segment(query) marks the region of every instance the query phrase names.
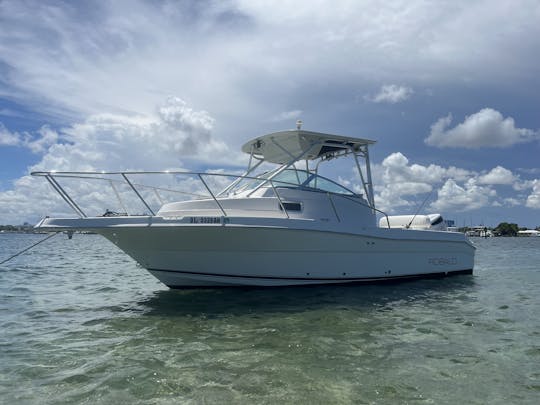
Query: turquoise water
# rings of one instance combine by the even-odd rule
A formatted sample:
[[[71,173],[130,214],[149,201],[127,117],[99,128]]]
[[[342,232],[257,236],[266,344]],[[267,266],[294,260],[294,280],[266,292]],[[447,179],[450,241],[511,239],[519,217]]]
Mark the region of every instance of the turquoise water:
[[[540,238],[497,238],[473,240],[477,246],[475,276],[460,276],[439,280],[422,280],[396,284],[331,287],[173,291],[166,288],[103,238],[96,235],[75,235],[71,241],[61,234],[0,267],[0,403],[46,404],[99,403],[196,404],[202,403],[417,404],[517,404],[537,404],[540,400]],[[0,261],[45,236],[0,234]]]

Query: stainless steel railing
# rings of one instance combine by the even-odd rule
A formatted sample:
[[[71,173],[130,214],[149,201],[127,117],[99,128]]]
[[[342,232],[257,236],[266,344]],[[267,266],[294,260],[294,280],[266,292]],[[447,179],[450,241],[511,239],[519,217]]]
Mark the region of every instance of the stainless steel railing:
[[[235,187],[244,180],[253,181],[260,181],[270,185],[286,218],[291,218],[278,191],[279,187],[303,189],[314,191],[325,192],[334,213],[338,222],[342,222],[334,198],[338,196],[360,205],[371,209],[386,217],[387,223],[390,229],[388,215],[384,212],[362,202],[358,195],[349,195],[316,189],[289,182],[258,177],[219,173],[192,172],[182,171],[142,171],[120,172],[71,172],[39,171],[30,173],[34,176],[44,177],[68,205],[82,218],[89,217],[60,183],[59,179],[95,180],[108,182],[121,206],[126,211],[126,215],[141,215],[129,213],[115,185],[122,184],[126,185],[152,216],[156,215],[149,202],[143,196],[140,190],[147,189],[152,190],[162,205],[163,201],[159,192],[170,192],[185,195],[199,199],[210,197],[224,216],[228,216],[226,210],[220,202],[218,196],[222,193],[215,194],[204,177],[234,178]],[[208,196],[197,192],[188,192],[170,188],[136,183],[130,178],[137,175],[159,175],[194,176],[208,193]]]

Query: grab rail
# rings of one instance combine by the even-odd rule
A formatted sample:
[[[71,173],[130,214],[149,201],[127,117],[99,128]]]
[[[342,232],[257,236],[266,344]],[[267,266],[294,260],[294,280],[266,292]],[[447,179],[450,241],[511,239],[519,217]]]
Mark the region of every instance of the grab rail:
[[[201,174],[198,174],[198,176],[201,181],[204,185],[214,200],[219,207],[221,211],[222,211],[224,216],[227,216],[226,212],[222,206],[216,198],[207,184],[202,177]]]
[[[143,197],[137,188],[148,188],[153,190],[159,200],[163,201],[159,195],[158,190],[184,194],[201,198],[208,197],[201,194],[193,193],[166,188],[135,183],[128,178],[127,175],[153,175],[160,174],[194,176],[198,178],[224,216],[227,216],[227,212],[202,176],[209,176],[235,178],[236,185],[244,179],[248,180],[263,181],[269,184],[274,193],[283,212],[288,219],[291,218],[276,187],[277,186],[293,187],[299,189],[312,191],[325,192],[338,222],[342,222],[337,209],[331,195],[339,196],[373,210],[385,216],[389,229],[390,225],[388,215],[383,211],[352,197],[357,196],[357,194],[349,195],[322,190],[304,186],[303,184],[293,183],[279,180],[265,179],[260,177],[236,175],[221,173],[211,173],[179,171],[141,171],[119,172],[54,172],[37,171],[30,174],[36,176],[45,177],[54,189],[75,212],[82,218],[87,218],[86,214],[62,186],[58,183],[57,178],[70,178],[90,180],[100,180],[110,182],[117,198],[124,209],[125,207],[118,192],[112,182],[127,184],[136,196],[150,213],[155,217],[155,214],[149,203]],[[112,179],[104,176],[120,176],[124,181]]]
[[[54,177],[50,174],[45,175],[45,176],[47,180],[52,186],[68,204],[69,205],[82,217],[87,217],[86,215],[69,195],[59,184]]]
[[[155,215],[155,214],[148,204],[129,180],[126,175],[125,173],[121,173],[122,177],[124,178],[127,183],[135,193],[145,206],[152,214],[154,217]]]

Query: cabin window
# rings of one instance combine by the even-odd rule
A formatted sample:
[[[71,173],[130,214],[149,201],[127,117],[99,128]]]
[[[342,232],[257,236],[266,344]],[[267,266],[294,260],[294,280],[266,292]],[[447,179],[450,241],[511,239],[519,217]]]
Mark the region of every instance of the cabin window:
[[[288,211],[301,211],[302,208],[301,203],[295,202],[283,202],[282,204],[278,204],[280,210],[283,210],[283,208]]]
[[[443,222],[443,220],[442,216],[439,216],[435,221],[431,223],[432,227],[434,225],[437,225]]]

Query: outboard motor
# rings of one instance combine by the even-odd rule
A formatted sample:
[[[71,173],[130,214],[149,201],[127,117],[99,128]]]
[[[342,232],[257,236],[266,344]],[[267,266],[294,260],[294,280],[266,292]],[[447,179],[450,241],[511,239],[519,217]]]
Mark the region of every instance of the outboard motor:
[[[384,217],[380,218],[379,227],[383,228],[387,228],[389,223],[390,228],[415,229],[418,230],[447,230],[447,224],[441,214],[430,214],[426,215],[401,215]]]
[[[431,223],[431,228],[429,229],[438,230],[445,230],[447,229],[447,225],[441,214],[429,214],[427,215]]]

